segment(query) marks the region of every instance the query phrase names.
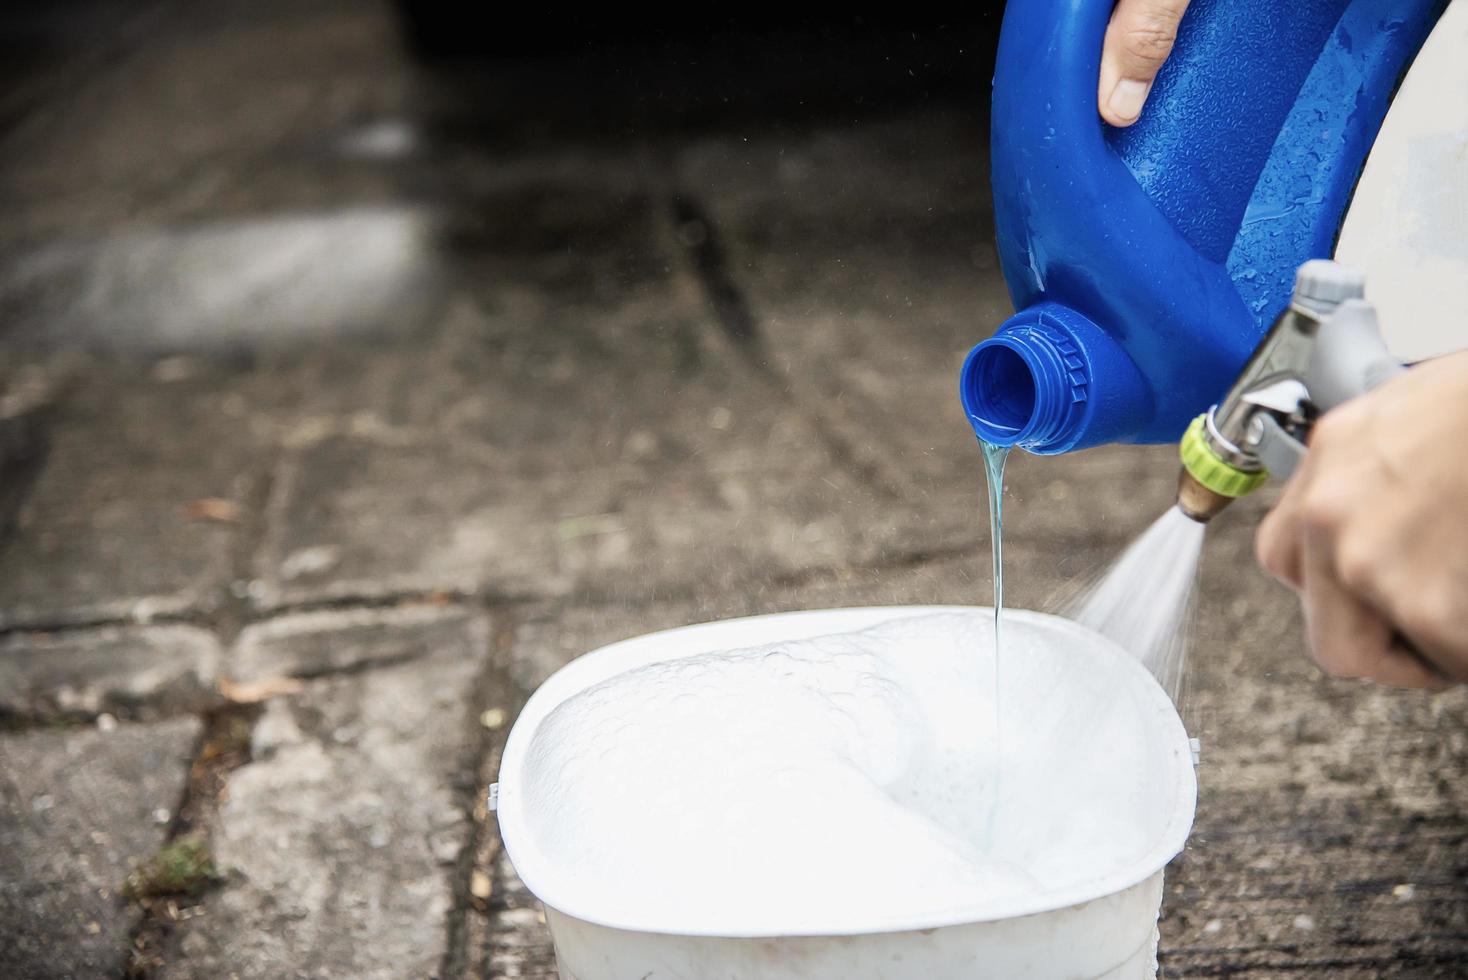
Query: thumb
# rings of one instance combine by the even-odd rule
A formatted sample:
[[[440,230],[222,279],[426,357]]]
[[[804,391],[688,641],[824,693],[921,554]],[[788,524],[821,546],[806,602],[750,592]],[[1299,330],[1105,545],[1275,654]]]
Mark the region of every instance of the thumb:
[[[1155,77],[1172,50],[1179,23],[1188,5],[1188,0],[1119,0],[1113,12],[1104,40],[1098,91],[1098,107],[1103,120],[1115,126],[1129,126],[1139,118]]]

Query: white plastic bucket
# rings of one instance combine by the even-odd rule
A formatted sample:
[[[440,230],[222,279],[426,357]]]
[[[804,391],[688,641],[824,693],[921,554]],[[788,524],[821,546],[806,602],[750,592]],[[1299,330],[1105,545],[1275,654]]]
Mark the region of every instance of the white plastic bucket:
[[[634,668],[709,651],[745,648],[858,630],[896,619],[928,613],[982,611],[972,607],[877,607],[788,613],[715,622],[660,632],[616,643],[580,657],[551,677],[530,699],[509,736],[499,776],[497,810],[503,842],[521,880],[545,904],[563,980],[655,980],[659,978],[717,978],[723,980],[795,980],[799,978],[923,978],[1153,978],[1164,865],[1181,850],[1192,825],[1196,785],[1188,737],[1169,698],[1140,664],[1106,639],[1065,619],[1021,610],[1005,610],[1005,620],[1054,634],[1059,659],[1076,658],[1076,670],[1050,671],[1054,684],[1105,671],[1107,696],[1124,701],[1147,748],[1146,769],[1135,782],[1144,804],[1151,844],[1143,854],[1097,879],[982,914],[874,919],[833,923],[813,909],[808,922],[789,921],[736,933],[698,920],[696,896],[688,896],[689,916],[654,919],[635,907],[613,907],[589,897],[573,868],[541,848],[523,796],[529,747],[540,724],[555,707],[584,689]]]

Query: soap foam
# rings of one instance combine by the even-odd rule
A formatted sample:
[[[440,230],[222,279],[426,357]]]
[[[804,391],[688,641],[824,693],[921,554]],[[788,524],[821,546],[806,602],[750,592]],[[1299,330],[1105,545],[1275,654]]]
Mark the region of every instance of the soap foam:
[[[993,630],[982,612],[937,614],[892,621],[864,631],[740,650],[703,653],[627,671],[571,697],[545,717],[528,748],[525,796],[538,847],[574,875],[588,906],[639,910],[639,918],[687,921],[691,904],[711,931],[737,932],[811,920],[812,909],[831,922],[952,913],[996,914],[1034,896],[1098,878],[1145,853],[1157,832],[1156,800],[1147,800],[1143,774],[1154,767],[1132,686],[1115,683],[1113,655],[1059,650],[1055,634],[1023,621],[1006,626],[1002,685],[1004,733],[995,739]]]

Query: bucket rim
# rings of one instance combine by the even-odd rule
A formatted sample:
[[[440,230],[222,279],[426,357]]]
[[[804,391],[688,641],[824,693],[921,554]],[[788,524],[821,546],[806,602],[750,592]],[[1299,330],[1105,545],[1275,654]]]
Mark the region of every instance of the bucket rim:
[[[716,929],[689,923],[654,922],[577,900],[574,887],[534,842],[520,789],[528,749],[541,722],[556,707],[584,689],[625,671],[710,650],[742,648],[766,642],[806,639],[863,629],[903,618],[944,613],[993,613],[992,607],[953,605],[892,605],[800,610],[708,621],[638,635],[596,648],[567,663],[538,687],[524,705],[507,738],[499,769],[496,812],[502,844],[520,880],[541,902],[564,915],[601,926],[637,933],[716,938],[769,938],[803,936],[851,936],[914,931],[1009,920],[1064,910],[1123,893],[1153,877],[1181,852],[1192,829],[1198,788],[1190,740],[1171,698],[1138,660],[1108,638],[1063,616],[1006,607],[1004,617],[1076,634],[1113,657],[1123,674],[1131,674],[1172,744],[1165,755],[1170,771],[1158,799],[1168,815],[1152,846],[1141,856],[1105,874],[1017,902],[1002,910],[961,907],[926,914],[873,916],[871,921],[838,928],[804,927],[796,921],[780,928]],[[778,637],[753,643],[685,645],[678,641],[774,624],[783,627]]]

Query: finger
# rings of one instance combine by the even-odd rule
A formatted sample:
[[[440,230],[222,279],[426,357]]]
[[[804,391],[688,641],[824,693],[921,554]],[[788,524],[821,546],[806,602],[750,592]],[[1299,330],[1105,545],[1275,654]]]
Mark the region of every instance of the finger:
[[[1291,481],[1281,498],[1261,522],[1256,532],[1255,543],[1256,558],[1263,569],[1277,580],[1298,592],[1302,587],[1302,526],[1299,516],[1298,501],[1300,494],[1298,481]]]
[[[1369,677],[1376,682],[1391,686],[1439,691],[1451,688],[1455,684],[1410,648],[1394,642],[1388,648],[1382,659],[1378,661]]]
[[[1336,482],[1330,475],[1335,458],[1319,437],[1326,427],[1322,420],[1306,437],[1311,448],[1299,470],[1288,479],[1276,504],[1260,523],[1255,540],[1256,557],[1260,565],[1277,580],[1300,593],[1304,586],[1304,539],[1306,527],[1318,522],[1308,519],[1307,498],[1317,497],[1316,488],[1321,481]],[[1362,595],[1375,608],[1387,608],[1376,603],[1372,595]],[[1335,548],[1333,544],[1329,553],[1333,563]]]
[[[1386,619],[1351,593],[1341,584],[1333,559],[1333,545],[1325,532],[1311,530],[1304,533],[1302,559],[1303,581],[1302,602],[1304,607],[1311,654],[1322,668],[1334,676],[1367,678],[1394,686],[1437,688],[1442,686],[1442,677],[1395,640],[1394,632]]]
[[[1098,91],[1098,105],[1104,121],[1116,126],[1129,126],[1139,118],[1155,77],[1172,50],[1179,23],[1188,5],[1188,0],[1119,0],[1113,12],[1104,40]]]
[[[1468,562],[1457,556],[1462,570],[1453,570],[1451,563],[1459,550],[1442,545],[1443,531],[1431,515],[1410,523],[1377,521],[1358,522],[1351,538],[1338,545],[1336,559],[1344,584],[1364,602],[1381,613],[1396,629],[1395,644],[1415,656],[1445,682],[1468,680],[1468,611],[1461,594],[1451,583],[1468,581]]]
[[[1400,653],[1403,659],[1414,662],[1421,667],[1427,678],[1421,683],[1401,683],[1397,686],[1423,687],[1432,690],[1447,690],[1463,680],[1454,678],[1432,654],[1420,647],[1413,641],[1399,632],[1393,636],[1392,651]],[[1392,680],[1385,683],[1397,683]]]

